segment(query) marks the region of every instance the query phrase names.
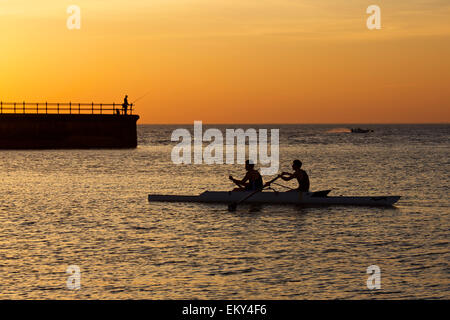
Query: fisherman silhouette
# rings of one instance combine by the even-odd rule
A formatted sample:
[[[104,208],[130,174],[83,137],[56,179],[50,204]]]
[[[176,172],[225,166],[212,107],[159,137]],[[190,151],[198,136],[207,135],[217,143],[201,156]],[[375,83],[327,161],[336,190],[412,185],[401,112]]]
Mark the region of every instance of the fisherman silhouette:
[[[127,114],[127,110],[129,105],[128,100],[128,95],[126,95],[124,99],[124,103],[122,104],[123,110],[123,114],[125,115]]]

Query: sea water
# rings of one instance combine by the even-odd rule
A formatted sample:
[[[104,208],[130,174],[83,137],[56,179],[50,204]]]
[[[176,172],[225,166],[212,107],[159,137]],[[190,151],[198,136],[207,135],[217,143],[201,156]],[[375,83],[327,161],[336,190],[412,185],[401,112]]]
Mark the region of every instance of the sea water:
[[[301,159],[310,177],[312,190],[332,189],[331,195],[402,195],[395,208],[342,206],[312,207],[269,205],[240,205],[236,212],[228,212],[225,204],[165,203],[149,203],[146,198],[149,193],[194,195],[207,190],[230,190],[233,186],[227,176],[242,177],[244,173],[243,165],[174,165],[171,160],[171,151],[176,143],[170,141],[171,133],[178,128],[192,129],[192,125],[168,126],[138,125],[138,149],[116,150],[48,150],[0,151],[0,293],[2,298],[87,299],[366,299],[450,298],[449,190],[450,125],[365,125],[374,133],[352,134],[346,125],[303,125],[211,126],[224,130],[228,128],[280,128],[280,170],[289,172],[292,159]],[[374,265],[380,268],[380,289],[369,290],[367,268]],[[68,266],[79,266],[79,290],[68,287]],[[284,183],[294,188],[295,183]],[[274,186],[281,192],[285,188]]]

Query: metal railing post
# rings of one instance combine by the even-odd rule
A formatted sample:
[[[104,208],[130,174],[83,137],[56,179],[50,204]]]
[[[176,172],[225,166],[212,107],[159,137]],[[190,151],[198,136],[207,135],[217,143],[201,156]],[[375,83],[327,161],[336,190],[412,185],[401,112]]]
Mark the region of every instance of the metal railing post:
[[[47,103],[49,102],[41,103],[38,102],[34,103],[28,103],[24,101],[20,102],[6,102],[0,101],[0,114],[7,113],[11,113],[18,114],[16,113],[28,114],[26,113],[37,114],[44,113],[44,108],[39,108],[41,104],[45,104],[45,114],[53,114],[56,112],[56,114],[66,114],[67,110],[65,107],[69,105],[68,111],[70,112],[67,114],[76,114],[76,105],[78,104],[78,114],[81,114],[81,103],[75,103],[72,106],[72,102],[66,103]],[[117,113],[122,114],[119,108],[120,104],[116,104],[114,101],[112,104],[108,103],[104,104],[91,102],[92,103],[83,103],[83,106],[87,107],[83,109],[88,115],[89,109],[89,104],[91,107],[91,114],[98,114],[103,115],[104,111],[106,115],[111,110],[113,115]],[[129,104],[129,114],[132,115],[134,110],[134,104]],[[57,106],[56,110],[51,107],[53,106]],[[35,105],[34,113],[33,112],[33,105]],[[14,108],[10,108],[11,105]],[[28,109],[28,105],[30,106]]]

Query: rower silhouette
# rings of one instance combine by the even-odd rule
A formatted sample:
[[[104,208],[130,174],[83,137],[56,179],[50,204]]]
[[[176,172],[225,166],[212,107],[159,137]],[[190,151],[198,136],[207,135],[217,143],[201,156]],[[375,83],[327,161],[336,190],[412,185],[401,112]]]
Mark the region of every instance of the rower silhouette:
[[[255,191],[263,188],[263,180],[260,173],[254,169],[254,164],[251,160],[246,160],[245,165],[246,174],[242,180],[235,179],[230,174],[229,179],[237,185],[237,188],[233,189],[233,191]]]
[[[309,177],[307,173],[302,168],[301,170],[302,164],[301,160],[295,159],[292,164],[292,168],[294,171],[293,173],[285,172],[284,172],[279,176],[285,181],[289,181],[293,179],[297,179],[299,185],[297,189],[295,190],[303,192],[309,192],[310,184]]]

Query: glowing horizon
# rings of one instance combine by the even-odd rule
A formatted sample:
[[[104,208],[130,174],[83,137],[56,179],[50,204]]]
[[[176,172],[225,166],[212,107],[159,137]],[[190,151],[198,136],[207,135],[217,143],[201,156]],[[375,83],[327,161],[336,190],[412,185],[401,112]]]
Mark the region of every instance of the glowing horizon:
[[[170,124],[191,123],[197,119],[206,123],[236,123],[449,123],[450,116],[450,4],[447,0],[375,1],[350,0],[337,4],[332,1],[290,0],[198,0],[108,1],[90,0],[60,1],[2,0],[0,4],[0,34],[3,40],[0,64],[0,100],[7,101],[91,102],[120,103],[127,93],[131,102],[147,93],[151,93],[136,103],[136,111],[141,117],[140,123]],[[366,7],[374,3],[381,7],[382,29],[370,31],[366,27]],[[81,30],[66,29],[67,7],[73,3],[81,7]]]

